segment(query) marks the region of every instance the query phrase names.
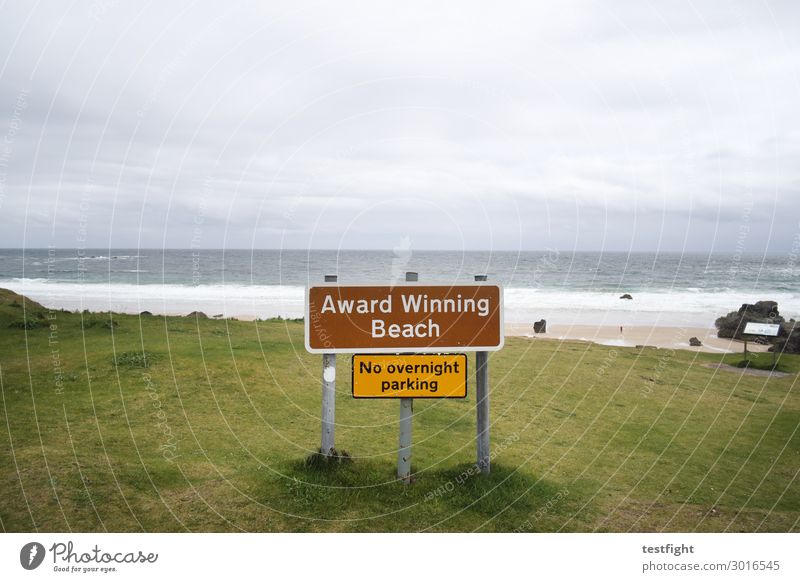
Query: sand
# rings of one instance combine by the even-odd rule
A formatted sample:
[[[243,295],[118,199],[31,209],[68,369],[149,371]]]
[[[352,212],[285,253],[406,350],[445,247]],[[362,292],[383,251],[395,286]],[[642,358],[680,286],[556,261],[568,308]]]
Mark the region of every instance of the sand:
[[[533,325],[519,324],[507,324],[506,335],[527,337],[537,340],[575,340],[592,342],[604,345],[624,347],[634,347],[639,345],[715,353],[743,352],[743,341],[716,338],[716,329],[689,327],[641,326],[624,326],[621,333],[619,326],[569,325],[548,325],[546,334],[533,334]],[[748,342],[748,351],[765,352],[768,346]],[[692,337],[696,337],[704,344],[698,348],[690,346],[688,340]]]
[[[715,328],[681,326],[684,320],[697,319],[697,314],[679,313],[659,313],[659,320],[673,322],[674,326],[654,325],[639,318],[635,325],[624,325],[622,332],[619,327],[592,323],[595,317],[607,318],[606,312],[575,312],[562,315],[562,324],[549,324],[546,334],[534,334],[532,323],[506,323],[505,330],[506,336],[519,336],[539,340],[575,340],[592,342],[609,346],[632,347],[639,345],[717,353],[742,352],[743,342],[717,338]],[[131,301],[117,301],[114,295],[105,288],[105,294],[86,297],[69,294],[62,296],[47,294],[25,293],[49,308],[82,309],[90,306],[92,311],[110,311],[133,314],[146,310],[157,315],[181,316],[195,310],[204,312],[208,317],[227,317],[247,321],[256,320],[252,297],[238,302],[226,299],[205,302],[190,299],[183,301],[153,297]],[[302,317],[302,300],[298,300],[287,310],[291,312],[290,317]],[[748,349],[754,352],[764,352],[768,347],[748,342]],[[699,338],[703,345],[699,347],[689,347],[688,339],[693,336]],[[581,320],[582,324],[571,324],[569,318]],[[22,294],[25,289],[14,289]],[[96,286],[102,291],[102,286]]]

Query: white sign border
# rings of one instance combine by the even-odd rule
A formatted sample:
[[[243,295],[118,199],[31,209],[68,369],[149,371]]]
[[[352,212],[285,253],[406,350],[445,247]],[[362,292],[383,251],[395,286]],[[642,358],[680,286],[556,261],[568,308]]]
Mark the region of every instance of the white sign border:
[[[776,324],[753,322],[746,322],[745,329],[742,333],[747,335],[751,335],[773,337],[778,337],[780,333],[780,324]],[[748,332],[747,328],[752,325],[761,326],[770,326],[771,328],[768,333],[763,333],[763,331],[758,331]]]
[[[411,354],[422,353],[467,352],[499,351],[504,347],[505,339],[504,308],[504,288],[502,284],[489,282],[469,282],[446,285],[418,281],[416,282],[401,282],[394,285],[370,282],[366,283],[350,283],[342,284],[335,282],[329,282],[305,286],[304,311],[304,344],[307,351],[313,354],[339,353],[360,354]],[[442,346],[419,348],[344,348],[336,349],[328,348],[316,349],[309,346],[310,330],[310,288],[315,287],[415,287],[413,286],[430,287],[497,287],[499,291],[500,327],[500,333],[499,344],[495,346]]]

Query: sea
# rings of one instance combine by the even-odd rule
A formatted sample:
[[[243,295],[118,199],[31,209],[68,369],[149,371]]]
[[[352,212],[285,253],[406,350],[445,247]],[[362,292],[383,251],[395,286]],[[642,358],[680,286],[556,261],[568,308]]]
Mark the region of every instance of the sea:
[[[795,255],[582,252],[544,251],[478,251],[470,252],[415,250],[407,246],[385,251],[338,250],[150,249],[0,249],[0,286],[24,294],[50,308],[131,313],[182,314],[200,310],[208,315],[243,318],[303,318],[306,287],[323,282],[325,275],[337,275],[340,283],[402,284],[408,271],[417,272],[420,283],[453,284],[473,281],[476,275],[486,275],[489,282],[503,284],[505,323],[526,324],[542,319],[555,324],[683,326],[711,328],[718,316],[759,300],[778,301],[780,314],[788,319],[800,317],[800,266]],[[628,293],[633,299],[619,298]]]

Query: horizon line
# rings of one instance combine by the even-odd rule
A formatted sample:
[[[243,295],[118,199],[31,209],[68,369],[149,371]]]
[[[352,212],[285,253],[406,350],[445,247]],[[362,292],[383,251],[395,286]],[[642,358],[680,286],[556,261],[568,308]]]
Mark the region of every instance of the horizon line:
[[[395,252],[394,248],[331,248],[319,247],[315,248],[245,247],[205,247],[201,248],[141,246],[99,247],[92,246],[80,247],[52,246],[0,247],[0,251],[51,250],[139,250],[182,251],[248,251],[335,252],[345,251],[352,252]],[[766,250],[762,251],[719,250],[679,250],[669,249],[647,250],[581,249],[561,249],[553,247],[537,249],[453,249],[427,248],[409,249],[413,252],[442,252],[485,253],[500,252],[505,253],[548,252],[571,253],[602,253],[635,254],[649,253],[656,254],[729,254],[752,255],[791,254],[791,250],[783,251]]]

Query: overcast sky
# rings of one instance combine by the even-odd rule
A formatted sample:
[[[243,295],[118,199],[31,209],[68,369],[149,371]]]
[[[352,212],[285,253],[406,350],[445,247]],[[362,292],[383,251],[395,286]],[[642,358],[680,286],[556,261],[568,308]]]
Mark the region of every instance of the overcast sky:
[[[795,2],[547,2],[533,3],[325,2],[96,2],[5,2],[0,17],[0,247],[24,247],[393,248],[407,238],[415,249],[541,249],[789,252],[800,229],[800,9]]]

